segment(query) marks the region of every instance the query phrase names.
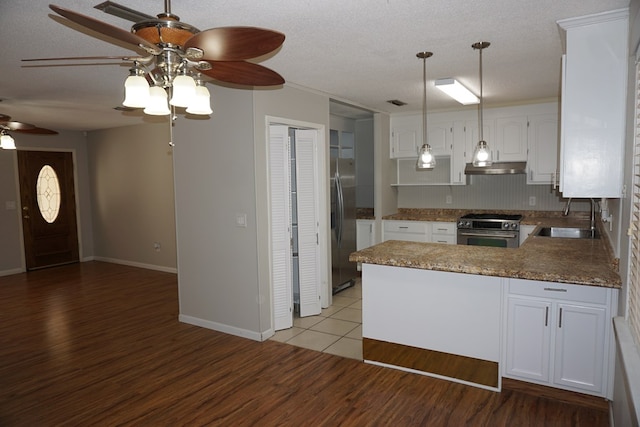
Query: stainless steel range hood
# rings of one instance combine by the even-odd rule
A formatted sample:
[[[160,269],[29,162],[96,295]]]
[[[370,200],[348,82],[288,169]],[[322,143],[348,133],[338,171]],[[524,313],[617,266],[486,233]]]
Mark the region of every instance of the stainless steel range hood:
[[[526,162],[493,162],[491,166],[485,167],[476,167],[471,163],[467,163],[464,172],[467,175],[497,175],[520,174],[526,174]]]

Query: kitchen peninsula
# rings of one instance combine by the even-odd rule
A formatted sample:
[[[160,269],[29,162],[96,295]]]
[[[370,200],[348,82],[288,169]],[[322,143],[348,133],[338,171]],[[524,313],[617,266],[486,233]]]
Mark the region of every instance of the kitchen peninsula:
[[[391,240],[353,253],[349,260],[362,263],[363,303],[363,357],[366,362],[448,379],[497,391],[501,390],[503,377],[611,399],[613,355],[611,318],[615,315],[620,279],[606,239],[573,239],[540,237],[533,233],[520,247],[515,249],[413,242]]]

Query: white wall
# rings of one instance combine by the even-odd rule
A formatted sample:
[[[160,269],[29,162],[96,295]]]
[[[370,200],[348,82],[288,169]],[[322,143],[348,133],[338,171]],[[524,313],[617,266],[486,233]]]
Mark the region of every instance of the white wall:
[[[93,256],[94,244],[92,229],[92,211],[89,193],[89,172],[87,159],[86,140],[82,132],[63,131],[56,135],[35,135],[15,133],[13,135],[18,150],[56,150],[73,152],[76,177],[76,191],[80,253],[81,258],[89,259]],[[0,150],[0,243],[0,275],[14,274],[25,270],[21,226],[19,190],[18,186],[17,157],[16,151],[10,150]],[[7,202],[11,203],[15,202],[16,209],[7,209]]]
[[[96,259],[171,272],[176,272],[176,253],[172,153],[169,143],[169,118],[164,118],[153,123],[90,132],[88,136],[88,155],[91,174],[91,192],[93,211],[93,226]],[[155,242],[161,244],[158,251],[154,246]]]

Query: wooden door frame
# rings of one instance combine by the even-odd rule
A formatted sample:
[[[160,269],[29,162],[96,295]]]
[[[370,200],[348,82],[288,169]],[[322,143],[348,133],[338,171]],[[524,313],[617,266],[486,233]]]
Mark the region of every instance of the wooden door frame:
[[[35,151],[48,152],[71,153],[73,165],[73,179],[75,203],[76,225],[76,230],[78,242],[78,250],[79,262],[88,261],[83,258],[83,246],[81,225],[82,221],[80,210],[77,161],[77,154],[75,149],[71,148],[52,148],[30,147],[20,147],[13,153],[14,175],[14,180],[17,198],[17,209],[20,214],[22,211],[22,201],[20,187],[20,175],[17,151]],[[21,271],[26,273],[26,260],[24,238],[24,230],[21,215],[17,218],[20,240],[19,238],[21,266]]]

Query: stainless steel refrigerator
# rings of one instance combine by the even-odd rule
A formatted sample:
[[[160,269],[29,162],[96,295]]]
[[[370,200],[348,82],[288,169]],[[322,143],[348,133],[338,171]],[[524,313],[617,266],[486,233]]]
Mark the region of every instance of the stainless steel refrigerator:
[[[357,274],[357,264],[348,260],[350,254],[356,250],[356,213],[355,160],[346,158],[331,158],[330,181],[331,197],[332,265],[332,286],[334,294],[354,285]]]

